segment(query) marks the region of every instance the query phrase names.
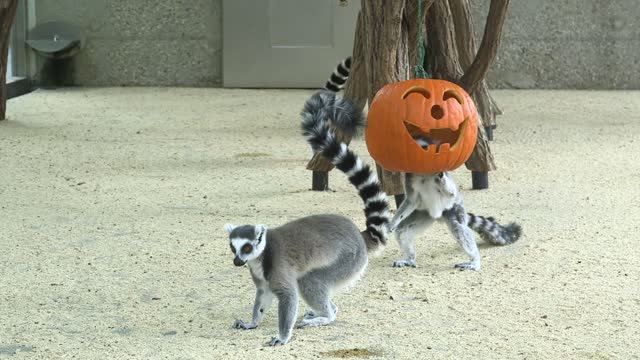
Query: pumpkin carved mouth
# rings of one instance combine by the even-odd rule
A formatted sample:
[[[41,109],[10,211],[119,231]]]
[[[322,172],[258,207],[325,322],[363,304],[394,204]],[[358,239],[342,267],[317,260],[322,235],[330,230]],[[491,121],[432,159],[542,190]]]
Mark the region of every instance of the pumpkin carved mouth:
[[[439,128],[424,130],[422,128],[407,121],[403,121],[408,132],[416,142],[423,148],[425,152],[441,153],[445,153],[456,149],[465,135],[468,125],[468,119],[465,119],[458,127],[457,129],[443,128]]]

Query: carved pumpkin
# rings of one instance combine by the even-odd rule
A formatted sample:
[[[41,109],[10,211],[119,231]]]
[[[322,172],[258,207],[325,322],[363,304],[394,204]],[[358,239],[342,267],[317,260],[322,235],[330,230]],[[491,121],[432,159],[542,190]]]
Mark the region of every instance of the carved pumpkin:
[[[478,116],[476,108],[471,98],[460,86],[444,80],[422,79],[415,79],[387,85],[378,91],[370,106],[365,134],[368,150],[377,163],[387,170],[414,173],[434,173],[456,169],[466,161],[473,151],[476,142],[478,127]],[[420,138],[430,141],[431,145],[422,147],[415,139]]]

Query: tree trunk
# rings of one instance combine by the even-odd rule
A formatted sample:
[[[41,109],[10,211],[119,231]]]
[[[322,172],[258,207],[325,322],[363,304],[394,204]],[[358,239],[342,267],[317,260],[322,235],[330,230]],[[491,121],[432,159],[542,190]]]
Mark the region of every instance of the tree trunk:
[[[421,0],[423,12],[423,37],[427,39],[426,56],[423,65],[433,78],[447,80],[461,85],[473,98],[479,113],[480,121],[477,142],[474,151],[465,164],[473,174],[474,188],[486,188],[488,184],[487,172],[496,169],[485,131],[495,126],[495,118],[502,112],[490,95],[484,77],[496,54],[509,0],[492,0],[482,40],[479,49],[473,34],[473,21],[471,15],[469,0]],[[345,97],[360,108],[364,108],[367,101],[371,102],[378,90],[387,84],[410,79],[419,60],[418,47],[418,0],[362,0],[361,11],[357,20],[351,72],[345,91]],[[401,195],[404,191],[402,183],[402,174],[386,171],[377,165],[377,171],[384,190],[391,195]],[[334,167],[319,155],[315,155],[308,165],[309,170],[329,171]],[[351,138],[343,138],[348,143]]]
[[[352,56],[350,75],[345,88],[344,97],[350,101],[355,107],[361,110],[365,107],[368,97],[368,91],[366,71],[365,65],[366,61],[364,50],[364,40],[365,36],[362,17],[362,12],[359,12],[357,19]]]
[[[477,145],[465,166],[473,172],[474,183],[482,184],[483,188],[487,186],[487,172],[496,168],[485,131],[485,126],[495,126],[495,117],[502,112],[491,97],[484,77],[496,54],[509,0],[492,0],[482,41],[479,48],[473,36],[473,25],[470,9],[469,0],[423,0],[423,12],[426,13],[425,28],[427,46],[424,66],[433,78],[446,80],[459,84],[472,95],[477,106],[480,117]],[[359,17],[356,44],[364,38],[362,58],[353,57],[354,63],[365,62],[365,73],[369,103],[380,88],[390,83],[409,79],[418,60],[417,45],[418,26],[417,0],[362,0],[362,8]],[[394,196],[403,193],[401,174],[389,172],[378,167],[378,172],[385,191]],[[353,73],[348,86],[362,87],[362,78]]]
[[[362,12],[360,12],[357,19],[350,77],[346,87],[344,97],[361,110],[363,110],[370,96],[370,88],[366,65],[368,61],[369,52],[365,52],[365,40],[367,36]],[[404,199],[401,174],[396,174],[386,171],[376,164],[376,170],[385,191],[390,194],[395,194],[395,200],[398,207]],[[409,46],[409,65],[415,66],[418,60],[417,51]],[[417,34],[413,34],[409,31],[409,43],[417,42]],[[413,24],[404,22],[403,27],[418,26],[415,22]]]
[[[13,21],[17,10],[18,0],[0,0],[0,120],[4,120],[6,113],[6,102],[7,98],[6,81],[7,63],[8,59],[9,41],[9,37]]]
[[[410,78],[410,67],[408,55],[408,43],[407,22],[403,21],[405,4],[405,0],[362,0],[361,12],[363,42],[368,100],[370,104],[379,89],[390,83],[406,80]],[[377,165],[377,171],[384,190],[390,195],[404,194],[402,174],[388,171]]]
[[[434,2],[427,12],[427,47],[425,61],[425,68],[433,79],[442,79],[456,83],[463,75],[463,71],[459,59],[458,47],[456,45],[456,35],[451,12],[448,4],[446,0],[439,0]]]
[[[408,56],[410,67],[410,75],[414,74],[415,67],[419,62],[418,39],[418,20],[417,16],[418,12],[418,2],[415,0],[410,0],[406,3],[403,15],[403,24],[408,34]],[[422,16],[420,20],[422,24],[421,28],[423,43],[426,38],[426,29],[424,25],[428,8],[430,7],[434,0],[423,0],[422,9]]]

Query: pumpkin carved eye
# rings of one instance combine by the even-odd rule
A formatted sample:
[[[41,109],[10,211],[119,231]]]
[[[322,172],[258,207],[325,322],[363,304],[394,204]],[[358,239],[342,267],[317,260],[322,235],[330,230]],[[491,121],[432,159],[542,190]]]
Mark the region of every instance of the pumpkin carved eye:
[[[453,98],[461,105],[463,105],[463,100],[459,93],[457,91],[453,90],[448,90],[444,92],[443,96],[443,100],[445,101],[451,98]]]
[[[244,254],[248,254],[252,252],[253,248],[253,246],[252,245],[247,243],[248,244],[243,245],[241,249],[241,252]]]
[[[416,93],[421,94],[424,98],[429,99],[431,98],[431,95],[427,89],[420,87],[413,87],[406,91],[402,97],[404,99],[405,99],[410,95],[414,93]]]

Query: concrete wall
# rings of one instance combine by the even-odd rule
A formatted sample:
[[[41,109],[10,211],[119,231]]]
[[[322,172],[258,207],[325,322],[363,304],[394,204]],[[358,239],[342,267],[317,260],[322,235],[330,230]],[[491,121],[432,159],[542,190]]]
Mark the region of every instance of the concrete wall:
[[[81,85],[216,86],[221,83],[222,19],[221,0],[190,0],[186,1],[168,0],[36,0],[36,17],[38,22],[50,20],[63,20],[75,23],[84,29],[87,38],[86,47],[76,56],[74,83]]]
[[[75,84],[84,85],[219,86],[222,78],[222,11],[221,0],[55,0],[36,0],[38,21],[63,19],[77,23],[86,30],[87,46],[78,56],[75,63]],[[640,89],[640,27],[635,24],[640,15],[640,5],[637,0],[512,0],[498,57],[488,76],[492,87],[509,88],[549,88]],[[477,34],[480,36],[490,0],[473,0]]]
[[[498,58],[488,77],[491,86],[506,88],[566,88],[589,89],[640,89],[640,27],[637,22],[640,17],[640,2],[635,0],[511,0]],[[475,19],[485,19],[489,0],[473,1]],[[481,36],[484,24],[477,20],[476,33]]]

